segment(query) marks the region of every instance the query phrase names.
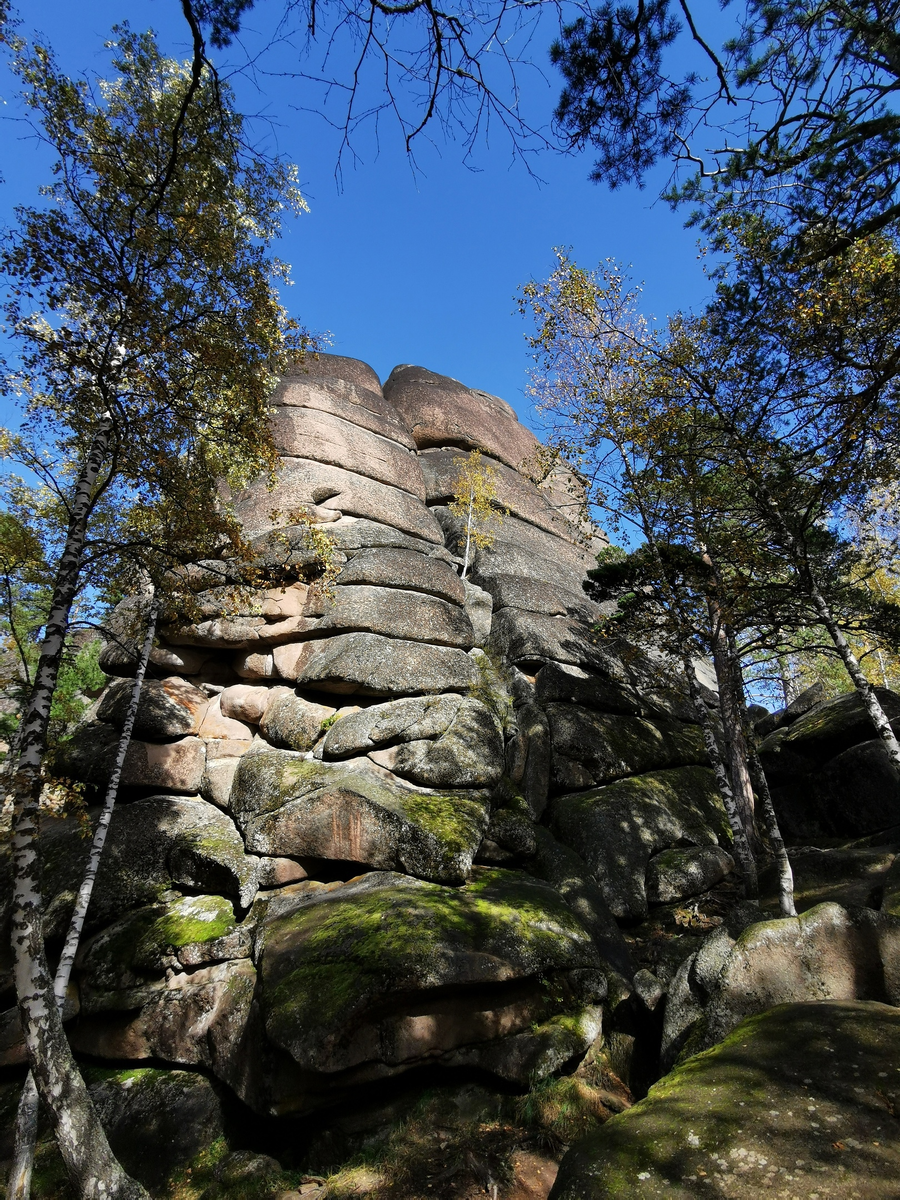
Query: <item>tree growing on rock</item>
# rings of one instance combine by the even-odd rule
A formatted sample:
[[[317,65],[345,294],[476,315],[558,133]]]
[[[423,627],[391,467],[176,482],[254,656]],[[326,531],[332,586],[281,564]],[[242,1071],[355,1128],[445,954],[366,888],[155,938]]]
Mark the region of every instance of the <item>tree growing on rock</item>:
[[[247,149],[241,117],[232,110],[229,90],[206,69],[199,74],[160,55],[153,38],[121,28],[114,47],[115,78],[92,83],[64,76],[49,49],[6,37],[36,131],[56,156],[55,176],[43,207],[22,207],[0,250],[5,318],[19,350],[4,374],[5,391],[21,395],[26,413],[20,434],[5,439],[10,458],[51,460],[64,517],[41,648],[8,782],[13,804],[13,941],[17,992],[29,1059],[72,1180],[83,1197],[129,1197],[144,1194],[114,1160],[64,1036],[41,935],[41,864],[37,824],[49,719],[73,602],[87,560],[123,561],[159,580],[179,555],[202,557],[242,546],[238,525],[218,499],[221,477],[235,487],[275,463],[266,417],[272,374],[281,357],[301,351],[306,339],[279,304],[271,279],[284,271],[267,251],[285,212],[302,208],[290,166],[262,160]],[[94,527],[104,504],[108,518]]]
[[[466,580],[474,549],[484,549],[492,545],[498,528],[503,524],[503,513],[497,504],[497,472],[491,465],[483,462],[480,450],[474,450],[465,457],[452,483],[453,497],[448,507],[453,514],[463,521],[464,557],[461,578]]]

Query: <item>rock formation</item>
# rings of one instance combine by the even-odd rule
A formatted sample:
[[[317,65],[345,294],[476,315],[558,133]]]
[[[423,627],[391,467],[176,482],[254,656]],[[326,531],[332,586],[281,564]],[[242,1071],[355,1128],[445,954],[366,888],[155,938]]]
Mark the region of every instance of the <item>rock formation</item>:
[[[190,565],[197,611],[163,624],[146,684],[66,1014],[76,1051],[116,1067],[92,1085],[111,1124],[129,1125],[113,1100],[126,1063],[216,1126],[218,1094],[233,1097],[259,1118],[310,1113],[377,1096],[385,1081],[427,1069],[431,1078],[463,1069],[520,1088],[576,1063],[598,1045],[621,1074],[639,1078],[641,1037],[658,1046],[667,989],[664,1055],[720,1040],[744,1017],[784,1000],[898,1001],[900,949],[890,913],[864,918],[835,905],[769,932],[736,909],[709,939],[702,923],[671,958],[632,958],[636,930],[719,886],[733,889],[730,832],[679,673],[655,653],[597,637],[598,610],[581,586],[604,538],[584,524],[577,477],[560,469],[536,484],[527,471],[539,443],[503,401],[418,367],[398,366],[384,385],[364,362],[322,354],[280,381],[271,415],[281,461],[273,488],[260,483],[231,498],[253,549],[253,586],[243,583],[240,564],[212,560]],[[61,773],[102,788],[126,709],[142,602],[129,598],[116,610],[101,663],[113,679],[63,750]],[[760,980],[751,1002],[738,984],[776,944],[792,956],[840,929],[842,953],[868,965],[870,983],[854,991],[807,974],[785,995]],[[772,731],[762,750],[789,809],[791,783],[809,772],[808,739],[827,735],[834,755],[826,779],[839,778],[845,756],[875,761],[843,700],[840,741],[814,712]],[[475,449],[494,467],[504,517],[491,546],[478,550],[468,579],[460,579],[462,528],[449,507],[460,462]],[[61,938],[87,849],[67,822],[45,822],[47,942]],[[6,980],[0,1062],[23,1062],[11,981]],[[331,587],[320,584],[322,542],[322,533],[339,570]]]

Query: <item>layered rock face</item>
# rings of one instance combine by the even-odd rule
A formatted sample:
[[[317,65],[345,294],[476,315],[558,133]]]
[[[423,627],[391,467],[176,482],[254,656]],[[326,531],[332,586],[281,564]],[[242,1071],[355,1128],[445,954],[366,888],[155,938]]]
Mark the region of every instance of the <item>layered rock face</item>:
[[[273,489],[260,484],[233,498],[260,572],[254,589],[237,588],[225,562],[194,564],[198,614],[163,626],[126,763],[124,783],[77,967],[70,1034],[76,1048],[99,1059],[203,1067],[259,1113],[306,1112],[418,1067],[473,1068],[521,1086],[578,1058],[598,1038],[604,1016],[631,994],[633,969],[616,921],[639,921],[651,906],[704,892],[731,870],[727,824],[686,695],[667,663],[591,633],[599,613],[581,587],[603,537],[582,527],[577,479],[560,470],[538,485],[526,469],[539,444],[503,401],[417,367],[398,367],[384,385],[363,362],[323,354],[280,382],[271,414],[282,463]],[[114,678],[65,753],[67,775],[103,786],[128,702],[132,601],[124,603],[102,662]],[[506,510],[492,546],[477,551],[469,579],[460,578],[464,532],[449,508],[460,463],[476,448],[496,471],[499,504]],[[84,852],[70,839],[59,870],[48,872],[50,911],[60,932]],[[331,590],[315,584],[317,552],[310,525],[327,539],[340,570]]]

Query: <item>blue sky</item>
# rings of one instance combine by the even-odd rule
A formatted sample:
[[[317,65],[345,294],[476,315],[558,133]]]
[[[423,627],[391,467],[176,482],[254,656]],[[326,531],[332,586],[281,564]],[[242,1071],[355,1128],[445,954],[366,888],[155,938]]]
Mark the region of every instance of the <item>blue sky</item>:
[[[300,80],[258,75],[256,87],[245,78],[235,81],[243,111],[262,113],[259,135],[296,163],[311,212],[288,226],[277,253],[293,267],[294,287],[284,295],[290,311],[314,331],[330,331],[333,351],[367,360],[384,379],[396,363],[415,362],[506,398],[528,422],[526,326],[515,310],[515,289],[531,277],[543,277],[552,269],[554,245],[572,247],[576,260],[587,267],[609,257],[630,265],[635,279],[645,283],[646,312],[659,316],[701,303],[710,290],[698,256],[697,232],[683,229],[682,217],[654,198],[664,176],[642,192],[630,188],[614,194],[588,180],[591,157],[542,153],[531,164],[544,183],[536,183],[520,163],[512,162],[508,143],[500,134],[476,148],[473,171],[465,166],[459,141],[419,141],[415,171],[406,157],[398,129],[388,121],[357,136],[358,163],[346,163],[340,190],[334,176],[340,138],[317,111],[322,96]],[[177,0],[91,0],[86,4],[43,0],[39,6],[21,6],[24,33],[37,25],[70,73],[109,70],[102,46],[114,21],[127,19],[134,28],[155,27],[166,52],[187,54],[186,30]],[[36,202],[38,185],[49,181],[49,164],[17,120],[12,80],[0,83],[5,104],[0,129],[4,183],[0,186],[0,223],[10,222],[12,204]],[[539,69],[521,75],[532,121],[548,121],[560,86],[546,52],[554,30],[545,20],[530,48]],[[260,44],[283,7],[282,0],[262,0],[246,21],[248,45]],[[298,60],[285,46],[263,60],[263,67],[277,73]]]

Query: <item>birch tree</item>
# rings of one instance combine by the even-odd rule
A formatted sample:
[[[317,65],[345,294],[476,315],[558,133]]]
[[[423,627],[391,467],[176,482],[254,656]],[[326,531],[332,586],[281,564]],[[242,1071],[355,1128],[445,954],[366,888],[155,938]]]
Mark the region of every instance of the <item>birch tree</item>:
[[[8,787],[13,801],[13,944],[16,986],[29,1061],[74,1186],[84,1197],[143,1197],[143,1189],[125,1174],[111,1153],[64,1034],[43,947],[38,809],[51,704],[73,603],[87,555],[111,552],[110,526],[91,544],[92,522],[104,502],[113,514],[118,547],[159,574],[167,555],[215,553],[242,547],[238,525],[217,497],[221,478],[237,488],[276,461],[267,425],[269,391],[281,357],[301,351],[306,340],[278,302],[272,278],[285,273],[267,251],[285,213],[302,209],[291,167],[252,155],[227,88],[211,75],[161,57],[153,38],[121,28],[112,46],[114,78],[72,81],[59,70],[49,48],[13,41],[13,65],[38,135],[55,154],[54,182],[44,191],[44,206],[17,209],[17,224],[0,245],[0,267],[5,281],[4,314],[17,350],[4,372],[5,391],[19,394],[24,407],[23,429],[5,445],[13,459],[42,452],[70,467],[57,486],[66,522],[53,568],[52,595],[31,691],[25,706]]]
[[[481,450],[474,450],[465,457],[452,483],[453,497],[449,505],[449,510],[463,522],[464,556],[461,578],[466,579],[473,555],[473,549],[488,548],[493,542],[497,529],[502,525],[503,513],[497,502],[497,471],[489,464],[482,462]]]

